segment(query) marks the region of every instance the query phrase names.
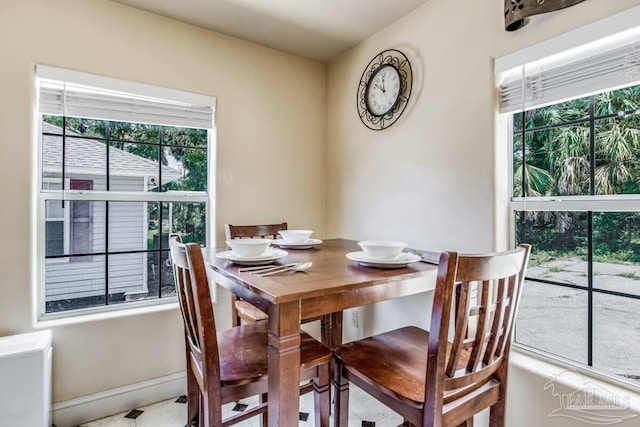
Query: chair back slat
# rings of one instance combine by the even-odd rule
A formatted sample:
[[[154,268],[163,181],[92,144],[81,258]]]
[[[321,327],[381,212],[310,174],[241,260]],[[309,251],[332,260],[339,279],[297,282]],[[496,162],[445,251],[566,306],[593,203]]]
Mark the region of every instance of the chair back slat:
[[[202,365],[201,370],[207,383],[207,389],[214,390],[220,388],[220,365],[215,321],[205,264],[200,246],[193,243],[184,245],[175,238],[171,238],[170,246],[177,291],[190,349],[190,357]]]
[[[265,238],[270,237],[277,238],[279,230],[287,230],[288,224],[285,222],[278,224],[252,225],[237,225],[227,224],[225,225],[226,239],[229,240],[236,238]]]
[[[195,305],[195,299],[193,295],[193,290],[189,269],[182,269],[184,288],[182,293],[185,301],[187,323],[188,328],[188,332],[187,336],[190,350],[193,356],[197,361],[202,362],[202,348],[200,335],[198,333],[198,326],[197,313]]]
[[[196,312],[194,300],[192,293],[191,278],[188,269],[181,269],[182,279],[184,285],[183,290],[181,293],[181,299],[184,300],[185,314],[183,318],[187,318],[188,336],[191,348],[200,348],[200,340],[197,331],[197,327]]]
[[[510,304],[510,299],[506,297],[505,286],[504,282],[505,278],[498,280],[497,289],[497,296],[495,301],[492,305],[493,309],[493,318],[486,350],[484,354],[483,364],[490,364],[495,355],[499,340],[502,335],[504,330],[503,327],[505,311],[505,304]]]
[[[496,254],[480,255],[459,255],[454,252],[448,253],[448,263],[440,263],[434,301],[434,313],[432,317],[429,352],[429,363],[443,356],[447,361],[433,378],[429,377],[431,370],[428,365],[427,381],[443,381],[441,392],[445,392],[465,387],[473,390],[492,378],[510,348],[511,332],[521,291],[530,249],[529,245],[522,245],[515,250]],[[453,340],[449,344],[446,336],[450,333],[448,315],[453,304],[454,308]],[[437,347],[431,344],[431,339],[436,337],[435,331],[439,331]],[[455,295],[456,302],[452,304],[451,299]],[[449,269],[453,269],[453,278],[450,273]],[[440,311],[444,317],[439,316]]]
[[[454,327],[456,331],[466,331],[468,328],[468,315],[456,315],[459,313],[469,313],[471,296],[470,288],[471,284],[468,282],[462,282],[458,287],[456,306],[455,326]],[[457,365],[463,350],[468,347],[468,343],[465,343],[465,334],[461,333],[459,334],[455,334],[449,355],[446,370],[446,375],[452,377],[457,369]]]
[[[502,326],[505,331],[510,331],[515,317],[519,299],[522,289],[522,285],[524,281],[524,272],[521,272],[519,276],[511,276],[509,279],[507,296],[511,302],[505,309],[506,311]],[[497,357],[503,353],[508,344],[510,344],[510,333],[505,333],[500,338],[496,352],[494,355]]]
[[[487,334],[486,325],[491,312],[490,308],[491,304],[489,300],[490,288],[491,281],[484,280],[481,285],[481,295],[479,308],[477,316],[478,320],[476,327],[475,339],[467,366],[467,372],[474,372],[479,364],[484,347],[485,342],[485,338]]]

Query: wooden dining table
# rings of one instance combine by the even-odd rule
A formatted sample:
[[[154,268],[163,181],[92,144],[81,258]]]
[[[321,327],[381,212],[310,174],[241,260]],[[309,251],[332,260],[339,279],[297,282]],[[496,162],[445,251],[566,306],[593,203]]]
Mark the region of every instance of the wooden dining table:
[[[282,427],[297,426],[299,422],[300,364],[300,322],[306,319],[321,318],[321,338],[324,344],[331,348],[342,343],[342,310],[433,290],[435,286],[437,266],[421,262],[415,262],[401,268],[388,269],[364,266],[347,258],[345,254],[361,250],[355,241],[343,239],[329,239],[311,249],[301,250],[287,249],[288,255],[275,263],[285,264],[312,261],[312,267],[304,272],[291,272],[263,277],[247,272],[238,272],[241,267],[227,260],[215,257],[215,253],[228,248],[204,249],[204,255],[211,278],[220,285],[268,313],[268,415],[269,425]]]

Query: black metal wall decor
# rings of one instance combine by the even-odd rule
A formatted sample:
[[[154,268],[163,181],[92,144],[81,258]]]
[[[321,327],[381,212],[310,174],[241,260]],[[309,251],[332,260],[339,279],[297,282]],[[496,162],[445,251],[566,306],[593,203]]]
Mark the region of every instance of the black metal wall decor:
[[[365,68],[359,83],[357,93],[357,110],[361,120],[365,126],[372,130],[378,131],[388,128],[396,122],[405,110],[411,94],[413,77],[410,63],[406,55],[397,49],[388,49],[376,55]]]
[[[541,14],[558,10],[569,7],[582,2],[586,0],[505,0],[504,4],[505,26],[506,31],[514,31],[519,29],[526,25],[530,16]]]

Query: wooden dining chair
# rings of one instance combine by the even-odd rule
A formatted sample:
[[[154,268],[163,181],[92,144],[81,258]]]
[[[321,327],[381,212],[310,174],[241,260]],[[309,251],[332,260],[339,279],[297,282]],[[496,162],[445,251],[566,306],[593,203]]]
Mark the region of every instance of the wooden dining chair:
[[[440,255],[431,319],[430,333],[414,326],[405,327],[339,346],[334,349],[335,366],[333,380],[336,396],[334,402],[334,426],[346,426],[348,421],[349,382],[353,383],[405,418],[405,424],[428,427],[473,426],[473,415],[490,407],[490,426],[505,426],[505,418],[508,363],[513,327],[523,283],[530,250],[529,245],[524,244],[512,251],[483,255],[459,255],[454,252],[446,252]],[[451,332],[454,340],[448,342]]]
[[[267,401],[222,421],[222,405],[244,398],[267,393],[267,322],[260,322],[243,325],[217,332],[207,276],[201,248],[196,244],[182,244],[174,237],[169,240],[176,279],[176,287],[187,338],[187,364],[190,368],[194,385],[198,391],[198,427],[214,427],[231,425],[263,413],[263,425],[266,425]],[[329,365],[331,358],[330,350],[302,331],[300,341],[301,381],[313,380],[314,389],[316,427],[328,427],[330,406]],[[195,420],[189,419],[188,425]]]
[[[286,222],[279,224],[253,225],[239,225],[225,224],[226,240],[238,238],[272,238],[276,239],[280,230],[287,230],[288,226]],[[232,325],[237,326],[243,321],[247,323],[251,323],[267,319],[268,315],[247,301],[243,300],[232,294],[231,299]]]
[[[199,389],[198,384],[194,376],[190,363],[187,363],[186,366],[187,403],[188,421],[185,427],[197,426],[199,417]],[[178,269],[174,261],[173,252],[170,252],[170,256],[174,278],[174,282],[176,289],[176,293],[180,296],[179,281],[181,280]],[[183,321],[184,326],[186,357],[187,362],[189,361],[189,355],[190,351],[189,342],[189,332],[186,321]],[[170,248],[171,246],[171,242],[182,244],[182,239],[180,234],[172,233],[169,236]],[[182,301],[180,301],[180,305],[182,306]]]

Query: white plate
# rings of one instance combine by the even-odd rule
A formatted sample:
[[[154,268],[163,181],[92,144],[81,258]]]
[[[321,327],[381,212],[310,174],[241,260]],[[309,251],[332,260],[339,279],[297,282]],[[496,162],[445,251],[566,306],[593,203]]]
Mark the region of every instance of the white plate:
[[[272,241],[272,243],[282,248],[299,249],[307,249],[311,248],[316,245],[321,244],[323,241],[319,239],[308,239],[303,242],[288,242],[283,239],[276,239]]]
[[[289,255],[286,251],[275,248],[269,248],[264,255],[257,257],[253,257],[249,258],[245,257],[240,257],[232,251],[225,251],[216,253],[215,256],[218,258],[227,260],[239,265],[246,265],[250,266],[255,265],[264,265],[269,264],[276,260]]]
[[[420,256],[410,253],[403,252],[397,258],[386,260],[375,259],[367,257],[363,251],[359,251],[357,252],[351,252],[346,254],[346,257],[351,260],[355,261],[364,266],[383,268],[401,268],[410,263],[417,262],[421,260]]]

